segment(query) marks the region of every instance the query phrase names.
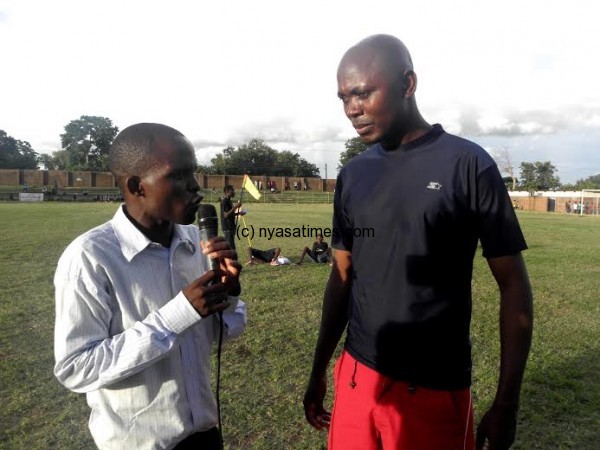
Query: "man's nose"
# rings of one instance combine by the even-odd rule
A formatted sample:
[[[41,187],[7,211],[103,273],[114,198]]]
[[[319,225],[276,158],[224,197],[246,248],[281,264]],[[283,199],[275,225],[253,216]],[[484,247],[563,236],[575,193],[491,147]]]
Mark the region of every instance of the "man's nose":
[[[347,116],[347,117],[351,118],[356,117],[361,115],[363,110],[362,105],[362,101],[361,103],[360,99],[354,98],[350,98],[346,104],[345,107],[345,112]]]

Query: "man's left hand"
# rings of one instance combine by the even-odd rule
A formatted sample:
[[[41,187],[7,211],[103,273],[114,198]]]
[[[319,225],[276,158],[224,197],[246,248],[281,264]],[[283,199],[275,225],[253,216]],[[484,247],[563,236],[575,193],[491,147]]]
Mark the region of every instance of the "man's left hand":
[[[508,450],[514,441],[516,433],[516,426],[517,408],[513,407],[503,407],[493,405],[484,415],[477,429],[476,446],[476,450]]]

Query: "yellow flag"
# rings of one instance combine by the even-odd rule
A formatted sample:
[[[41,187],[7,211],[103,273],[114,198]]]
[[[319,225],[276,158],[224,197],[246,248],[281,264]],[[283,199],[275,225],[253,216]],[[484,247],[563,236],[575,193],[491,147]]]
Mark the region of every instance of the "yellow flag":
[[[249,194],[257,200],[259,200],[261,196],[260,192],[258,190],[251,180],[248,175],[244,175],[244,179],[243,181],[242,188],[246,190]]]

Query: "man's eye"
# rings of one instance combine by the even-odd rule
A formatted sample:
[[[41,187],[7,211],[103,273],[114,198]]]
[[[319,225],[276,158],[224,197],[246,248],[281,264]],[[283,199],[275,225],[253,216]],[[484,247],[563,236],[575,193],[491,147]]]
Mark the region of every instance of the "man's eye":
[[[363,91],[365,92],[361,92],[357,93],[357,97],[360,99],[364,99],[363,100],[368,98],[370,94],[370,91]]]

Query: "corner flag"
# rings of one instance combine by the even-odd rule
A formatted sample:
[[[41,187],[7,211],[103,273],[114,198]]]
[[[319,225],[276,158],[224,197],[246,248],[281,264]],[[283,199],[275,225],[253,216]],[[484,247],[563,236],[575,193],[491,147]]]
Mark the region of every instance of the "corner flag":
[[[251,196],[257,200],[259,200],[261,196],[260,192],[258,190],[251,180],[248,175],[244,175],[244,179],[243,181],[242,188],[248,192]]]

